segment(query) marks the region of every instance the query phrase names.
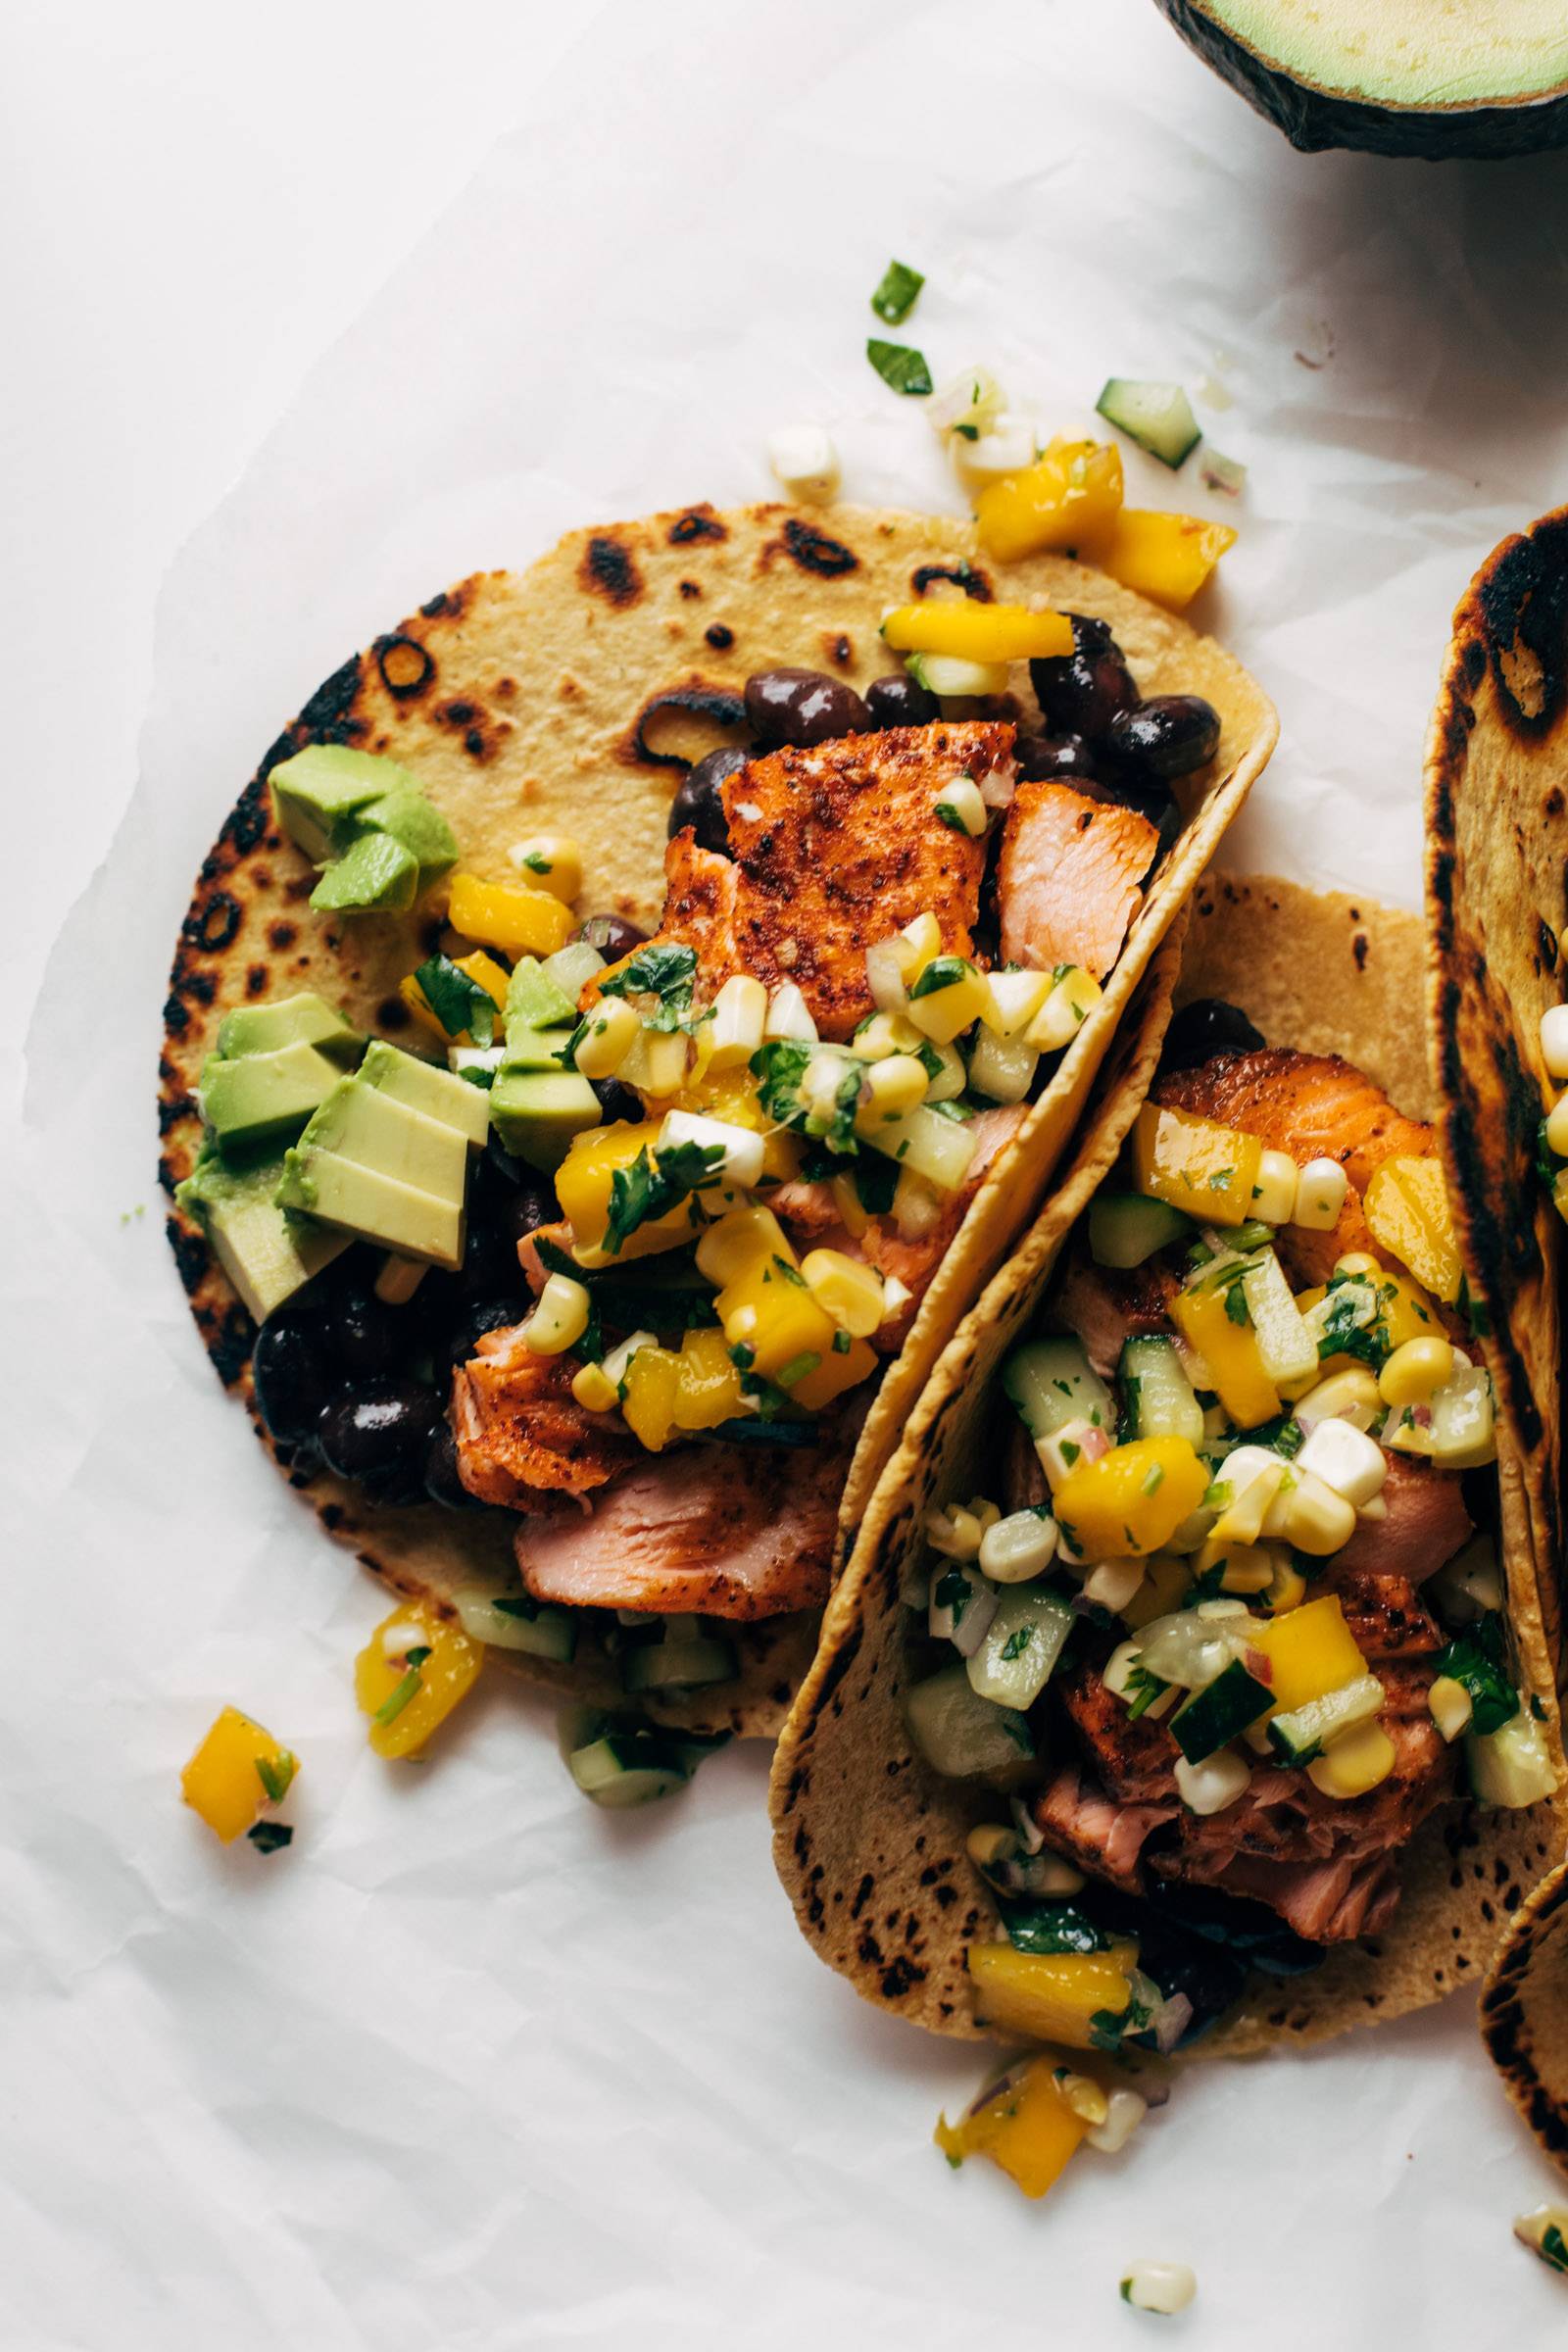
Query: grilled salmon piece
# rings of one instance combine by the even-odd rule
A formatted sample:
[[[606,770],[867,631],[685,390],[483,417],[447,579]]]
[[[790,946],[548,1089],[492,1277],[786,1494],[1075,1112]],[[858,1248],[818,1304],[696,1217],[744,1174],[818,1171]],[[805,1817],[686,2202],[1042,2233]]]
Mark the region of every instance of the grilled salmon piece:
[[[1181,1808],[1177,1799],[1135,1805],[1113,1801],[1075,1765],[1064,1765],[1033,1801],[1033,1818],[1050,1847],[1078,1863],[1086,1872],[1134,1894],[1144,1891],[1140,1866],[1144,1845],[1152,1835],[1172,1821]]]
[[[754,760],[722,784],[732,857],[700,849],[689,831],[677,835],[666,850],[666,898],[659,938],[688,944],[697,954],[705,998],[735,973],[749,973],[772,987],[791,980],[801,989],[822,1038],[844,1042],[873,1005],[866,979],[864,950],[928,909],[937,918],[944,953],[970,954],[986,854],[984,842],[951,828],[935,813],[945,788],[966,775],[979,784],[992,774],[1010,772],[1014,730],[1010,722],[964,721],[862,734],[804,749],[786,748]]]
[[[1413,1464],[1389,1451],[1387,1479],[1381,1493],[1387,1516],[1359,1521],[1348,1543],[1325,1563],[1325,1571],[1334,1581],[1365,1572],[1406,1579],[1416,1586],[1432,1575],[1462,1547],[1474,1531],[1458,1474]]]
[[[525,1587],[539,1601],[752,1620],[823,1605],[827,1599],[847,1452],[840,1443],[816,1448],[716,1444],[686,1446],[663,1456],[641,1455],[583,1520],[524,1519],[514,1536],[517,1561]]]
[[[1100,1267],[1082,1250],[1073,1251],[1059,1279],[1049,1310],[1052,1324],[1081,1340],[1092,1367],[1105,1379],[1114,1375],[1127,1338],[1148,1334],[1170,1334],[1169,1307],[1181,1287],[1180,1276],[1156,1257],[1127,1271]]]
[[[1337,1560],[1321,1563],[1338,1593],[1347,1627],[1374,1672],[1381,1672],[1381,1661],[1432,1656],[1446,1645],[1447,1638],[1419,1598],[1410,1576],[1367,1570],[1346,1573]]]
[[[1001,960],[1040,968],[1073,963],[1102,980],[1115,964],[1158,851],[1158,831],[1142,813],[1120,805],[1097,801],[1061,783],[1029,779],[1018,785],[1004,822],[997,872]]]
[[[617,1417],[587,1413],[570,1395],[571,1364],[564,1358],[537,1355],[527,1348],[520,1326],[493,1330],[478,1341],[474,1356],[455,1373],[450,1416],[456,1442],[459,1474],[466,1488],[481,1500],[516,1509],[540,1509],[552,1498],[571,1497],[582,1503],[642,1451],[636,1440]]]

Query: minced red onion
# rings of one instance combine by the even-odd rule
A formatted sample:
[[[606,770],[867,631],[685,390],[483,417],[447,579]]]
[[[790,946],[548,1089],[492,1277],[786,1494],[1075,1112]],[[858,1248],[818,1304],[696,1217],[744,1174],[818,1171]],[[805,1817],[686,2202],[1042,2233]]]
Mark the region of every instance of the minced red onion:
[[[1004,809],[1009,806],[1015,794],[1017,778],[1016,764],[1007,760],[991,771],[980,781],[979,790],[982,803],[990,809]]]
[[[1013,1824],[1025,1852],[1032,1856],[1041,1852],[1045,1844],[1044,1835],[1036,1823],[1026,1799],[1014,1794],[1010,1800],[1010,1811]]]
[[[1168,1997],[1153,2014],[1149,2024],[1156,2047],[1162,2055],[1170,2055],[1191,2023],[1194,2013],[1192,2000],[1184,1993],[1177,1993]]]

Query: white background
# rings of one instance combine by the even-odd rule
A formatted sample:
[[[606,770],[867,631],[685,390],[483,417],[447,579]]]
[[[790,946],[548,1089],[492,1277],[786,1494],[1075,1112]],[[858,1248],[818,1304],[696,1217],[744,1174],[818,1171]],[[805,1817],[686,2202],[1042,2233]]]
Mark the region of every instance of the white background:
[[[1294,155],[1183,53],[1146,0],[929,6],[364,6],[11,4],[4,28],[4,442],[8,1116],[27,1097],[6,1221],[7,1688],[0,1718],[0,2340],[9,2352],[677,2343],[948,2345],[958,2332],[1112,2346],[1151,2327],[1115,2302],[1118,2272],[1138,2252],[1193,2260],[1201,2294],[1180,2337],[1211,2346],[1488,2342],[1562,2320],[1562,2286],[1509,2242],[1508,2218],[1555,2185],[1494,2089],[1465,2002],[1314,2056],[1197,2076],[1119,2165],[1085,2156],[1038,2211],[979,2166],[954,2180],[927,2143],[937,2105],[962,2102],[977,2065],[862,2008],[798,1941],[767,1863],[760,1750],[722,1755],[680,1803],[628,1821],[595,1815],[565,1788],[546,1711],[492,1681],[423,1770],[390,1775],[363,1750],[346,1667],[378,1602],[293,1508],[200,1359],[159,1237],[149,1112],[162,973],[195,863],[275,725],[348,650],[464,568],[525,560],[566,523],[692,497],[756,495],[767,427],[814,415],[838,431],[851,494],[917,503],[945,495],[917,417],[864,370],[865,296],[893,250],[931,273],[916,324],[938,369],[990,358],[1053,424],[1076,421],[1108,371],[1206,380],[1213,439],[1252,468],[1227,586],[1209,615],[1276,694],[1287,739],[1229,858],[1415,902],[1419,747],[1450,606],[1489,546],[1568,487],[1565,166],[1446,169]],[[289,1855],[222,1854],[173,1799],[173,1773],[219,1702],[248,1705],[304,1753]]]

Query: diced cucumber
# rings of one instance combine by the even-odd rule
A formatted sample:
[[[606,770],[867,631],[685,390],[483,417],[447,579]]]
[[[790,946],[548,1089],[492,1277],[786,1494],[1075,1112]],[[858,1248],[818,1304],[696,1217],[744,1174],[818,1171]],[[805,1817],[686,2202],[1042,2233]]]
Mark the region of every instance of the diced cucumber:
[[[983,697],[1004,693],[1007,687],[1007,668],[1005,663],[988,664],[953,656],[911,654],[906,658],[906,668],[920,686],[941,698]]]
[[[663,1637],[656,1642],[636,1643],[623,1654],[621,1671],[624,1688],[629,1691],[703,1688],[732,1680],[738,1670],[734,1647],[724,1639],[702,1632],[691,1621],[667,1620]]]
[[[1172,1205],[1140,1194],[1102,1192],[1096,1196],[1089,1212],[1089,1235],[1091,1253],[1096,1263],[1118,1270],[1136,1268],[1161,1249],[1193,1233],[1193,1221]]]
[[[1373,1676],[1365,1675],[1294,1710],[1277,1715],[1268,1727],[1270,1740],[1284,1763],[1302,1766],[1317,1756],[1326,1740],[1374,1718],[1386,1698],[1383,1685]]]
[[[1558,1779],[1540,1722],[1523,1709],[1491,1734],[1466,1736],[1465,1746],[1472,1789],[1481,1801],[1502,1807],[1522,1809],[1552,1795]]]
[[[1189,1764],[1199,1764],[1239,1736],[1273,1704],[1269,1688],[1251,1675],[1237,1658],[1173,1715],[1168,1726]]]
[[[492,1646],[519,1651],[564,1663],[574,1659],[579,1620],[577,1613],[564,1607],[541,1603],[525,1592],[495,1594],[478,1587],[459,1589],[452,1599],[465,1632],[472,1639]]]
[[[1004,1589],[981,1641],[967,1664],[968,1679],[977,1695],[999,1705],[1025,1711],[1039,1697],[1057,1662],[1074,1620],[1066,1602],[1034,1585]]]
[[[690,1777],[689,1764],[678,1746],[649,1731],[612,1733],[567,1754],[567,1768],[580,1790],[599,1806],[620,1810],[655,1800],[685,1787]]]
[[[1183,1438],[1196,1448],[1202,1443],[1205,1417],[1172,1341],[1159,1337],[1134,1337],[1125,1342],[1117,1373],[1132,1436],[1137,1439],[1172,1436]]]
[[[1317,1344],[1298,1308],[1273,1250],[1265,1250],[1242,1276],[1242,1289],[1264,1371],[1276,1387],[1310,1379],[1318,1363]]]
[[[1015,1711],[993,1704],[972,1690],[965,1662],[958,1660],[906,1691],[903,1710],[910,1738],[925,1762],[942,1776],[960,1779],[1009,1773],[1035,1755],[1035,1743],[1027,1719]]]
[[[1098,413],[1169,468],[1177,469],[1202,437],[1186,391],[1182,385],[1167,381],[1108,378],[1096,405]]]
[[[575,1010],[583,988],[605,965],[606,959],[600,952],[584,941],[571,941],[564,947],[544,958],[540,966],[542,976],[560,990]]]
[[[1024,1343],[1004,1359],[1002,1376],[1004,1388],[1036,1442],[1053,1434],[1070,1420],[1083,1419],[1113,1437],[1118,1423],[1110,1390],[1092,1369],[1081,1342],[1070,1336],[1050,1336]]]

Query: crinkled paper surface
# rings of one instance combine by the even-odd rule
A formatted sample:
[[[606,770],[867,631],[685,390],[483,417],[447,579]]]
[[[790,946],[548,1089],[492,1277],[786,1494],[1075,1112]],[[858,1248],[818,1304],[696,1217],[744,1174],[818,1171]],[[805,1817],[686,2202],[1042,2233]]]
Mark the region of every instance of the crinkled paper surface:
[[[571,1792],[543,1707],[492,1678],[424,1767],[385,1769],[365,1749],[348,1671],[380,1600],[296,1506],[213,1381],[158,1230],[152,1073],[168,955],[195,865],[275,727],[351,649],[462,571],[527,559],[566,525],[689,500],[759,495],[768,429],[818,418],[838,437],[849,496],[908,506],[950,499],[916,403],[893,398],[864,365],[869,292],[894,252],[930,279],[909,330],[941,374],[983,360],[1053,428],[1083,422],[1107,373],[1183,377],[1218,446],[1250,466],[1238,546],[1205,616],[1277,698],[1285,738],[1228,860],[1415,903],[1420,748],[1453,601],[1493,542],[1568,491],[1568,184],[1560,161],[1446,168],[1294,153],[1183,51],[1149,5],[612,5],[564,67],[519,98],[518,128],[326,360],[166,583],[139,791],[44,975],[29,1037],[24,1147],[8,1190],[6,1828],[0,1870],[0,2336],[10,2352],[659,2345],[1133,2341],[1116,2279],[1140,2253],[1195,2263],[1204,2345],[1481,2343],[1562,2321],[1562,2286],[1509,2241],[1509,2217],[1552,2189],[1481,2057],[1469,2002],[1312,2055],[1197,2074],[1119,2163],[1086,2154],[1039,2210],[979,2165],[955,2179],[928,2144],[937,2106],[968,2095],[975,2053],[926,2043],[859,2006],[800,1943],[769,1866],[760,1750],[721,1755],[685,1798],[638,1817],[601,1817]],[[220,1851],[174,1798],[176,1768],[223,1699],[251,1709],[303,1754],[291,1852]],[[1132,496],[1230,511],[1140,460]]]

